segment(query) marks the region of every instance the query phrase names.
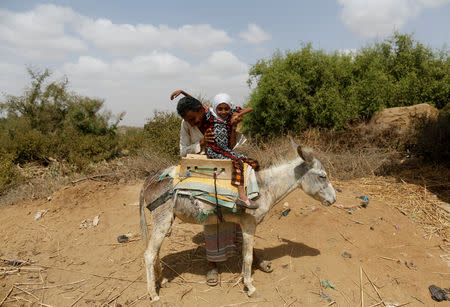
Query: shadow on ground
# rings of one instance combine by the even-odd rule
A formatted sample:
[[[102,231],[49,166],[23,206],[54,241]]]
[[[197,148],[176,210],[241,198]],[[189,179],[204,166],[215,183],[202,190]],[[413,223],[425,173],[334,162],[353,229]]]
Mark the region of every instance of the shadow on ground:
[[[165,256],[161,258],[163,267],[162,275],[170,280],[184,273],[189,273],[197,275],[205,275],[207,270],[207,264],[204,246],[199,245],[195,248],[176,252]],[[281,244],[276,246],[262,249],[255,249],[256,255],[262,259],[272,261],[280,258],[284,256],[289,256],[294,258],[298,258],[306,256],[316,256],[320,254],[319,250],[304,244],[285,239],[281,239]],[[233,273],[240,273],[242,266],[242,251],[239,243],[237,254],[226,261],[219,264],[219,271]],[[203,240],[203,233],[201,232],[192,238],[195,243],[200,244]],[[276,266],[274,269],[277,270]]]

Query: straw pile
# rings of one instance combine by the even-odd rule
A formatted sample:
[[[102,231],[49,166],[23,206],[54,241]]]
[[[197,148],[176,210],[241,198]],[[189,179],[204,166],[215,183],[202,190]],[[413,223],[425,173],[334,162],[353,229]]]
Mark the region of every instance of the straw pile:
[[[436,195],[432,193],[425,187],[419,185],[407,183],[392,177],[370,176],[370,177],[356,179],[354,184],[364,188],[372,199],[381,201],[395,208],[415,222],[422,226],[426,238],[436,235],[440,236],[447,243],[450,236],[450,213],[445,208],[449,205],[440,200]]]

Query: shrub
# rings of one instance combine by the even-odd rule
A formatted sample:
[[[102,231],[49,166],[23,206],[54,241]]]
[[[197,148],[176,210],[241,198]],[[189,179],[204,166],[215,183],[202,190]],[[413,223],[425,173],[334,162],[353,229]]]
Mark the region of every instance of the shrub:
[[[165,112],[155,111],[153,117],[148,120],[144,127],[144,134],[150,148],[167,156],[173,161],[177,161],[179,158],[179,148],[180,128],[182,119],[174,112]]]
[[[339,129],[352,122],[369,119],[373,113],[387,107],[407,106],[426,102],[438,108],[443,108],[450,98],[450,61],[447,50],[435,52],[416,41],[409,35],[395,33],[392,37],[364,48],[353,54],[348,55],[337,53],[328,54],[319,50],[313,50],[310,44],[304,45],[300,51],[277,52],[268,60],[260,60],[250,69],[249,85],[257,84],[250,96],[249,105],[255,110],[244,118],[243,129],[254,136],[266,138],[291,132],[296,133],[303,131],[309,127],[317,127]]]

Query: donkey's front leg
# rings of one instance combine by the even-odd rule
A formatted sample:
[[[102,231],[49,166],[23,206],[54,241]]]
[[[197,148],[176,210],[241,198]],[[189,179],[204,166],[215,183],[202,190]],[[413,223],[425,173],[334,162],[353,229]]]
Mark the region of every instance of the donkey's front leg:
[[[243,264],[242,269],[243,281],[248,290],[247,295],[251,296],[255,293],[256,289],[252,284],[251,269],[252,268],[253,256],[254,234],[255,234],[256,224],[253,217],[249,217],[251,218],[243,220],[241,225],[243,236],[243,247],[242,245],[243,253]]]
[[[155,265],[159,265],[158,261],[159,259],[159,251],[163,241],[166,235],[169,231],[171,227],[173,220],[173,212],[164,207],[164,205],[155,210],[152,214],[152,230],[151,237],[149,241],[148,246],[144,254],[145,264],[146,264],[147,282],[147,290],[151,301],[157,301],[160,299],[157,293],[156,288],[156,282],[159,277],[156,273],[161,270],[155,270]]]

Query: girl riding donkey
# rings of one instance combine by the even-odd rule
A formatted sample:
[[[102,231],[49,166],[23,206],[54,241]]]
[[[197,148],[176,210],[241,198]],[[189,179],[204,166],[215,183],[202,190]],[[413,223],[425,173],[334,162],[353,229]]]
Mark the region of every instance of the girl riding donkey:
[[[244,163],[250,165],[255,171],[259,171],[259,163],[255,160],[235,152],[231,149],[236,139],[236,127],[235,122],[238,118],[242,119],[242,115],[251,112],[253,108],[247,108],[243,110],[239,107],[233,106],[230,95],[223,93],[215,95],[212,109],[207,109],[205,113],[206,120],[208,124],[207,130],[211,129],[214,135],[214,142],[205,144],[207,157],[214,159],[223,159],[232,160],[233,169],[232,176],[232,185],[236,186],[238,190],[238,197],[235,201],[236,205],[251,209],[256,209],[259,207],[247,197],[244,184]],[[180,91],[183,95],[192,97],[187,92]]]

